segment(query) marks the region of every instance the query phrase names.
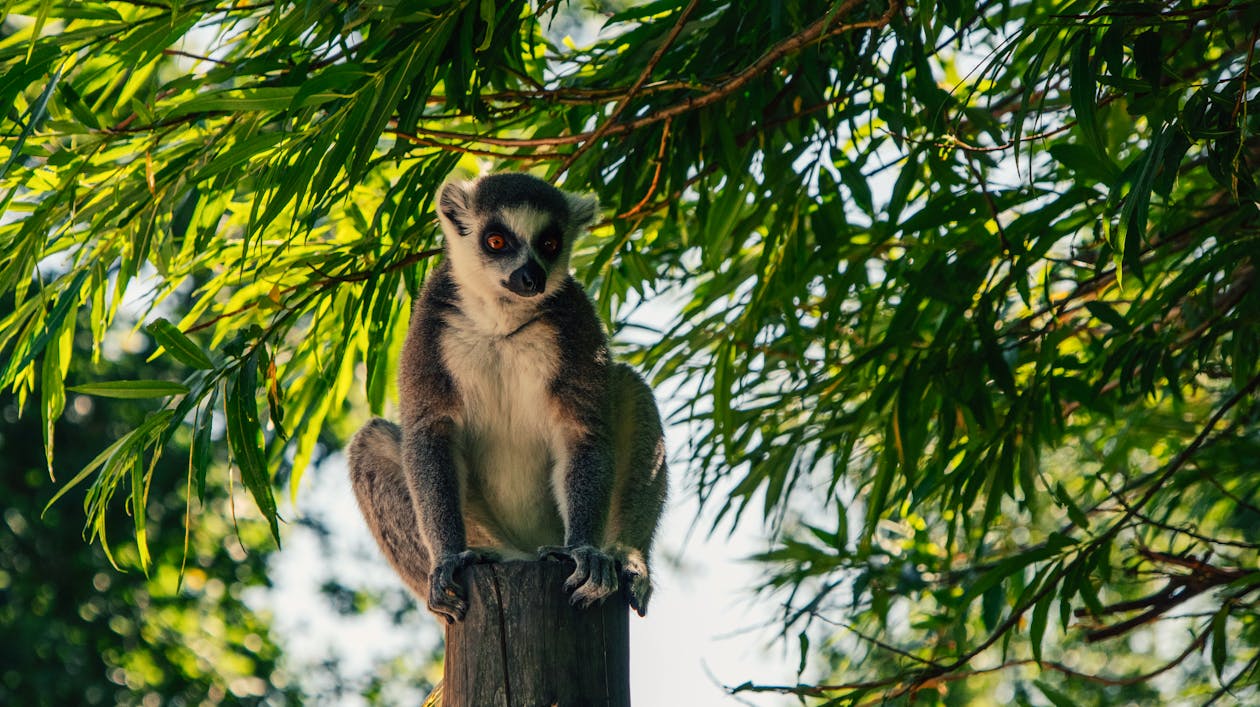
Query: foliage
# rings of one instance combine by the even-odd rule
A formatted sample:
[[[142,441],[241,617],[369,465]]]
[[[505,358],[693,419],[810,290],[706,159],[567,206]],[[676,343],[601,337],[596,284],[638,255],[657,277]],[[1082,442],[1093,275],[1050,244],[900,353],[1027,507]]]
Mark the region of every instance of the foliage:
[[[754,509],[779,540],[761,559],[812,677],[795,686],[739,686],[846,701],[901,698],[958,702],[1003,680],[1019,699],[1058,703],[1181,696],[1256,697],[1260,642],[1255,613],[1260,441],[1256,434],[1260,295],[1256,295],[1259,3],[959,2],[796,2],[750,12],[743,2],[656,0],[617,11],[591,42],[557,41],[546,32],[559,3],[430,1],[410,3],[11,3],[0,46],[0,105],[8,105],[0,181],[0,286],[16,307],[0,324],[1,382],[57,419],[80,306],[99,342],[128,296],[152,304],[187,290],[194,304],[174,323],[147,316],[146,332],[195,373],[180,379],[84,390],[159,396],[165,405],[69,482],[92,482],[87,513],[98,538],[114,489],[147,484],[137,460],[155,458],[179,430],[195,436],[188,475],[200,487],[211,423],[221,409],[238,475],[277,535],[273,479],[299,479],[321,428],[361,394],[373,410],[383,410],[406,315],[399,293],[414,293],[436,251],[429,199],[451,170],[478,171],[489,160],[597,192],[609,215],[574,261],[605,313],[620,326],[641,302],[684,301],[672,324],[636,354],[691,397],[677,412],[694,425],[690,481],[723,522]]]
[[[154,529],[151,546],[155,567],[150,577],[143,575],[135,546],[122,547],[111,559],[101,548],[84,548],[81,512],[72,504],[57,504],[43,513],[49,487],[41,445],[38,416],[19,418],[16,398],[0,394],[0,458],[4,458],[0,489],[5,502],[0,548],[0,671],[0,703],[9,705],[284,704],[295,701],[296,693],[276,667],[278,652],[266,620],[243,602],[243,591],[267,584],[266,553],[246,553],[235,536],[224,486],[209,485],[203,503],[212,510],[188,539],[186,563],[183,523],[187,490],[182,473],[187,460],[171,454],[157,464],[145,507],[148,526]],[[76,468],[87,465],[99,445],[137,426],[154,406],[148,401],[95,399],[73,394],[65,416],[55,427],[62,461]],[[174,369],[163,359],[143,365],[140,355],[149,351],[124,352],[125,332],[111,334],[105,345],[121,357],[118,363],[87,361],[92,342],[84,330],[74,340],[72,375],[132,377]],[[264,522],[243,517],[238,525],[242,541],[256,543],[267,536]],[[116,505],[107,516],[114,526],[131,522]],[[186,433],[172,441],[172,452],[187,451]]]

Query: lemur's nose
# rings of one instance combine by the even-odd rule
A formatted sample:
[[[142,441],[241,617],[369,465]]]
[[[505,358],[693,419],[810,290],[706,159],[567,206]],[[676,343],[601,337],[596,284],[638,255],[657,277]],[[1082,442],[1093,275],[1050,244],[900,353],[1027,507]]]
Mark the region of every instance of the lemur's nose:
[[[514,293],[521,296],[530,297],[540,294],[544,288],[546,280],[546,274],[542,267],[535,262],[529,261],[510,274],[507,284],[508,288]]]

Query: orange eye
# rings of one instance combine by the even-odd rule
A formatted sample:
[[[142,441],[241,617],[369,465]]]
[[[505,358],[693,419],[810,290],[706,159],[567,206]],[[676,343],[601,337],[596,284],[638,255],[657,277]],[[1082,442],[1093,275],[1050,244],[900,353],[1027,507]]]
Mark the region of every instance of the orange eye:
[[[500,251],[506,248],[508,244],[506,239],[503,235],[496,233],[492,233],[487,235],[484,242],[488,249],[494,251]]]
[[[541,242],[540,246],[545,252],[554,253],[558,249],[559,245],[556,239],[552,238],[547,238]]]

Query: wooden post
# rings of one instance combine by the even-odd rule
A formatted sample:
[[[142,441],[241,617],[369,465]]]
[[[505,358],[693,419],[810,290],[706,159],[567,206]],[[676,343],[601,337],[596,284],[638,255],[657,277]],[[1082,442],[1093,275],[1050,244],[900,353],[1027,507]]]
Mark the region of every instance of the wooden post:
[[[583,610],[572,606],[562,584],[572,571],[572,563],[515,561],[471,566],[463,573],[469,592],[469,608],[464,621],[448,625],[442,697],[444,707],[452,707],[629,706],[628,606],[623,593],[617,593],[600,605]]]

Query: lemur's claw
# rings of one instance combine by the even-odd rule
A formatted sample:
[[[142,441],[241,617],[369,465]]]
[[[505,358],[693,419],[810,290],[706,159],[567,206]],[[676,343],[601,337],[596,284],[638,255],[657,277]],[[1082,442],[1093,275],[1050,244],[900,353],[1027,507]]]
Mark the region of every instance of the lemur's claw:
[[[556,562],[560,562],[571,559],[566,547],[556,545],[540,546],[537,551],[537,556],[539,560],[543,560]]]
[[[602,601],[617,591],[618,587],[616,564],[610,556],[592,545],[577,545],[573,546],[545,546],[539,548],[538,554],[541,559],[560,561],[567,559],[572,560],[575,565],[574,571],[565,582],[565,589],[571,592],[570,602],[584,609]]]
[[[641,616],[645,616],[648,602],[652,592],[652,586],[645,567],[633,567],[627,566],[622,568],[620,575],[620,582],[625,589],[630,607]]]
[[[428,604],[429,609],[443,618],[449,624],[463,619],[468,609],[467,591],[461,579],[456,576],[462,569],[473,564],[494,561],[499,558],[496,554],[482,550],[466,550],[459,553],[443,556],[436,564],[430,576],[430,582]]]

